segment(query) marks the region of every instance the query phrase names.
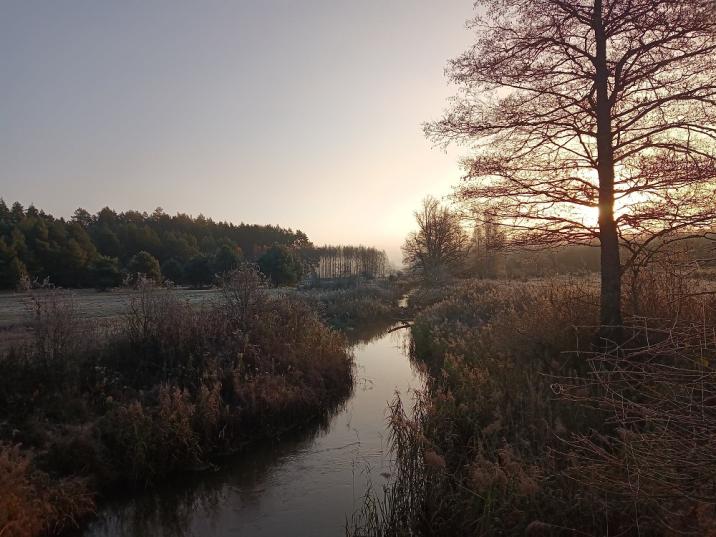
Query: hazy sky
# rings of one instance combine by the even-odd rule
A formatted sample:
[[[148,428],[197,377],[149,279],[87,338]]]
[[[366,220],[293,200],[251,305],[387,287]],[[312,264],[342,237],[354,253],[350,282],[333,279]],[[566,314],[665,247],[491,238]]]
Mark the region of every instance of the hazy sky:
[[[396,261],[404,235],[412,228],[412,212],[425,194],[447,194],[459,175],[456,156],[434,148],[422,135],[421,123],[438,117],[452,91],[442,73],[447,60],[465,49],[472,39],[463,22],[472,15],[472,0],[242,0],[227,1],[85,0],[0,0],[0,195],[8,201],[30,202],[59,216],[69,216],[79,206],[94,212],[107,205],[117,210],[135,209],[150,211],[156,207],[237,222],[270,223],[304,230],[315,243],[361,243],[385,248]]]

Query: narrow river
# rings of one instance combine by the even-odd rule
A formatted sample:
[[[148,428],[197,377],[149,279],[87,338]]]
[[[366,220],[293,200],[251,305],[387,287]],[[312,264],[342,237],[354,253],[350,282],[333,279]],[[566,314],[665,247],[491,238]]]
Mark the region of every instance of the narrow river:
[[[398,391],[409,400],[411,391],[422,386],[420,375],[412,366],[407,355],[407,329],[400,329],[391,333],[384,332],[369,341],[355,344],[356,384],[351,398],[324,424],[269,445],[257,446],[246,454],[224,463],[217,472],[198,474],[130,499],[118,500],[105,506],[83,534],[87,537],[140,537],[239,536],[262,537],[307,536],[314,537],[343,535],[346,521],[359,506],[370,483],[378,491],[390,475],[390,457],[386,427],[387,404]]]

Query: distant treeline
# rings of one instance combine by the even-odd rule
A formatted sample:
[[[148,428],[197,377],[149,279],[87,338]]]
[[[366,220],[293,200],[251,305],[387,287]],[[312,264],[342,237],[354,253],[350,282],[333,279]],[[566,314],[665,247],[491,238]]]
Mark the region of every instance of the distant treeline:
[[[372,247],[358,246],[323,246],[310,249],[312,276],[322,279],[329,278],[333,279],[360,276],[371,278],[381,278],[385,276],[388,269],[388,261],[385,252]]]
[[[56,218],[32,206],[26,209],[17,201],[10,207],[0,198],[0,288],[13,289],[23,281],[49,279],[52,284],[67,287],[114,287],[133,274],[140,272],[154,278],[166,278],[178,283],[200,285],[212,282],[215,274],[234,268],[243,260],[256,261],[273,248],[273,255],[264,260],[264,265],[283,261],[289,251],[310,248],[311,244],[304,232],[268,225],[254,225],[217,222],[203,216],[193,217],[185,214],[169,215],[159,208],[150,214],[136,211],[118,212],[106,207],[94,215],[83,209],[77,209],[71,219]]]

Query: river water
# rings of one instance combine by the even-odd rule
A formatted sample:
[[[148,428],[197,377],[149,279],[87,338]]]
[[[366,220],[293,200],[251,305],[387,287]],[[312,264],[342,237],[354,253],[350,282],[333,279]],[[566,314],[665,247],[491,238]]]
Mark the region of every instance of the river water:
[[[232,536],[271,537],[298,536],[315,537],[343,535],[347,519],[361,506],[363,497],[370,485],[378,491],[390,476],[391,464],[386,426],[387,406],[397,392],[409,400],[411,392],[422,387],[421,376],[408,359],[407,343],[408,329],[398,329],[355,344],[356,384],[352,395],[334,415],[312,429],[291,435],[271,444],[256,446],[247,453],[223,462],[218,471],[190,476],[138,496],[106,504],[84,533],[84,537],[147,537]]]

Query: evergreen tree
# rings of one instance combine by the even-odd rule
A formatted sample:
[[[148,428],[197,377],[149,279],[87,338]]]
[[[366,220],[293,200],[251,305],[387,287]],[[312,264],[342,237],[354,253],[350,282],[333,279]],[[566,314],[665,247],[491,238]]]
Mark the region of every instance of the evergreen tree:
[[[170,258],[164,262],[161,266],[161,271],[164,277],[175,284],[179,284],[184,282],[184,267],[179,261],[174,258]]]
[[[217,249],[212,262],[212,269],[215,274],[221,274],[237,268],[241,262],[242,258],[240,251],[228,244],[224,244]]]
[[[0,239],[0,289],[16,289],[23,279],[29,276],[25,266],[12,249],[6,245],[4,241]]]
[[[265,253],[261,257],[258,262],[260,270],[270,279],[274,285],[295,285],[299,281],[303,274],[303,267],[300,257],[293,251],[287,247],[282,245],[274,245]]]
[[[197,287],[209,285],[214,281],[214,273],[211,269],[210,258],[204,255],[198,255],[191,259],[186,265],[184,273],[185,280],[191,285]]]
[[[105,290],[122,285],[122,273],[119,267],[119,263],[117,259],[104,256],[98,256],[91,265],[91,272],[94,285],[98,290]]]
[[[131,278],[135,281],[141,275],[156,282],[160,282],[162,276],[159,261],[149,253],[145,251],[141,251],[131,258],[128,268]]]

